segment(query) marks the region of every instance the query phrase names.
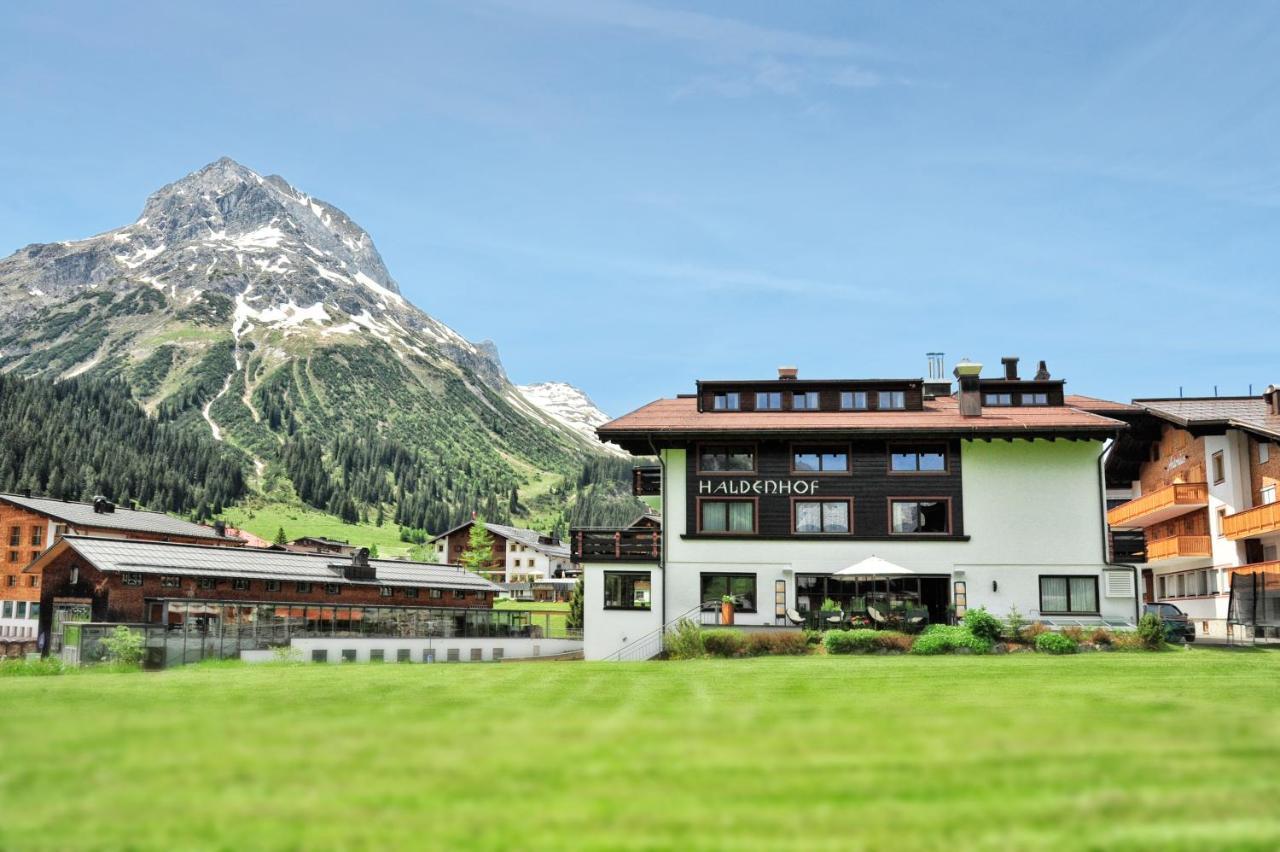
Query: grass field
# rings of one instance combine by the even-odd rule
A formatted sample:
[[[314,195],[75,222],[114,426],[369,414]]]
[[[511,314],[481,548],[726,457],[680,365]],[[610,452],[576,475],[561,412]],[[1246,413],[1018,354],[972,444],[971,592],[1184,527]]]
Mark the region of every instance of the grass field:
[[[1280,848],[1280,653],[1197,649],[1159,654],[1094,654],[1071,657],[821,657],[627,664],[556,663],[434,666],[209,666],[163,672],[8,679],[0,684],[0,848],[451,848],[1144,849]]]
[[[527,610],[538,613],[550,613],[549,620],[543,625],[557,633],[564,629],[568,612],[568,603],[555,602],[521,601],[505,598],[494,601],[493,609]],[[535,623],[544,624],[540,615]]]
[[[397,558],[402,556],[423,559],[425,551],[399,539],[399,527],[393,522],[387,521],[380,527],[373,524],[347,524],[332,515],[295,505],[267,502],[255,506],[243,507],[227,507],[222,516],[231,526],[246,530],[268,541],[273,541],[278,530],[283,527],[289,540],[304,536],[316,536],[348,541],[356,545],[368,547],[377,544],[380,558]]]

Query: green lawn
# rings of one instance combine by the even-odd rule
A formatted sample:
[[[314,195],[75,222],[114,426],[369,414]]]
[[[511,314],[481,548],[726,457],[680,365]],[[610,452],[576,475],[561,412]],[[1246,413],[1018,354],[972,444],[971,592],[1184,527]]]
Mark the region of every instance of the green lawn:
[[[1094,654],[1071,657],[826,657],[627,664],[562,663],[447,665],[192,667],[155,674],[107,674],[0,680],[0,848],[412,848],[1101,849],[1280,848],[1280,653],[1196,649],[1158,654]]]
[[[534,623],[543,625],[556,633],[549,635],[557,635],[564,629],[569,608],[567,602],[527,601],[522,601],[506,598],[495,600],[493,609],[527,610],[540,614],[535,617]],[[542,613],[550,613],[544,625]]]
[[[380,558],[396,558],[402,556],[424,557],[422,552],[412,553],[414,546],[399,540],[399,527],[392,521],[386,519],[381,527],[371,524],[346,524],[335,516],[300,506],[269,502],[255,506],[228,507],[221,517],[235,527],[243,529],[269,541],[274,540],[278,529],[283,528],[287,538],[291,540],[304,536],[316,536],[349,541],[354,544],[367,547],[377,544]]]

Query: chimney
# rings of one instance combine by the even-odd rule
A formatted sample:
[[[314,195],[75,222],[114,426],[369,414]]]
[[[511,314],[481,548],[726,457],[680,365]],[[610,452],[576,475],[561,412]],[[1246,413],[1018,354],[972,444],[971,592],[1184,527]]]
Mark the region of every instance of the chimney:
[[[798,375],[798,368],[794,366],[780,366],[778,369],[778,379],[781,380],[793,381],[797,379]]]
[[[982,416],[981,397],[979,386],[979,379],[982,368],[980,363],[972,362],[967,359],[962,359],[956,366],[953,372],[959,384],[958,399],[960,415],[967,417],[978,417]]]
[[[1007,380],[1018,380],[1018,368],[1019,358],[1016,356],[1007,356],[1000,359],[1004,369],[1004,378]]]
[[[226,537],[226,524],[224,520],[219,520],[214,523],[213,527],[216,535],[220,537]]]
[[[927,399],[951,395],[951,381],[945,377],[944,353],[938,352],[927,353],[928,375],[923,384],[923,395]]]
[[[1040,360],[1038,369],[1035,378],[1038,381],[1046,381],[1051,379],[1051,375],[1047,368],[1046,360]]]
[[[94,513],[103,514],[113,513],[115,509],[115,505],[102,495],[95,495],[92,501]]]
[[[1274,416],[1280,416],[1280,386],[1272,384],[1267,386],[1263,393],[1263,397],[1267,404],[1268,414]]]
[[[351,555],[351,562],[345,572],[348,579],[353,580],[376,580],[376,572],[369,562],[369,548],[361,547],[353,551]]]

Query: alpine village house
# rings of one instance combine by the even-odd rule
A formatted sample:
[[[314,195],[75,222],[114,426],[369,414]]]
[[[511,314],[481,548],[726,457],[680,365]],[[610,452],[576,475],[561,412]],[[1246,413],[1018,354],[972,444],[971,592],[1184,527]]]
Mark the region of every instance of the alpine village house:
[[[638,456],[657,457],[660,467],[635,476],[637,494],[660,492],[661,528],[571,530],[571,557],[584,568],[585,655],[589,659],[640,659],[660,652],[663,629],[686,617],[706,625],[720,622],[723,597],[733,599],[734,624],[747,629],[818,624],[833,608],[841,613],[908,612],[918,622],[946,622],[979,605],[1002,618],[1014,607],[1026,618],[1065,624],[1134,621],[1136,569],[1109,562],[1103,499],[1103,454],[1110,441],[1129,427],[1115,416],[1133,406],[1066,394],[1063,381],[1051,377],[1042,361],[1034,378],[1019,377],[1017,358],[1005,358],[1002,377],[983,377],[981,364],[962,362],[955,367],[956,390],[944,376],[940,355],[930,357],[929,379],[802,380],[794,368],[781,368],[776,380],[699,380],[695,393],[658,400],[598,428],[598,435]],[[875,555],[896,567],[893,576],[838,576],[839,572]]]

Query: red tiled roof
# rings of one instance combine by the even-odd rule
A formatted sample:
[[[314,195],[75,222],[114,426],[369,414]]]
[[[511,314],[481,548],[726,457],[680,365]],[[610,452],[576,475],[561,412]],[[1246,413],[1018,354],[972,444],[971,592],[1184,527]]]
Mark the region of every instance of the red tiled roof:
[[[1111,433],[1127,426],[1122,422],[1084,409],[1101,408],[1104,403],[1114,411],[1126,410],[1129,406],[1081,397],[1069,397],[1067,407],[985,407],[980,417],[967,417],[960,415],[955,397],[940,397],[924,401],[924,411],[795,412],[698,412],[696,398],[660,399],[599,427],[598,432],[606,440],[631,435],[671,433],[792,432],[830,431],[837,432],[949,432],[958,433],[1084,432]]]

